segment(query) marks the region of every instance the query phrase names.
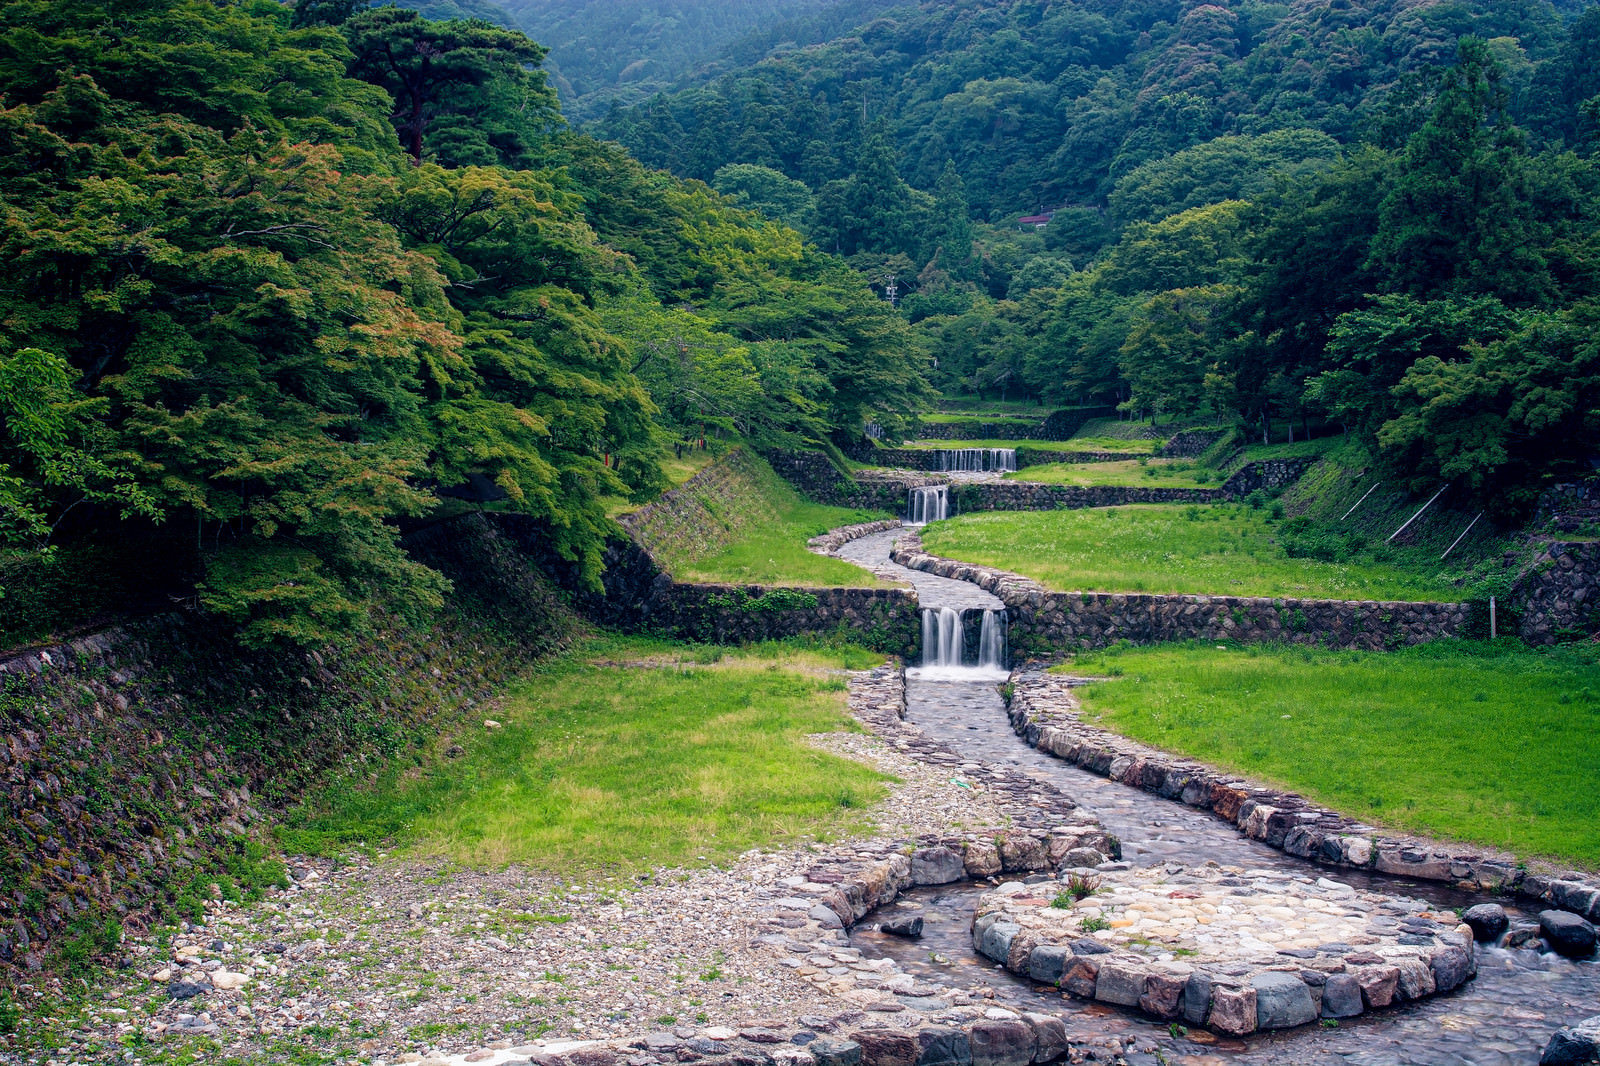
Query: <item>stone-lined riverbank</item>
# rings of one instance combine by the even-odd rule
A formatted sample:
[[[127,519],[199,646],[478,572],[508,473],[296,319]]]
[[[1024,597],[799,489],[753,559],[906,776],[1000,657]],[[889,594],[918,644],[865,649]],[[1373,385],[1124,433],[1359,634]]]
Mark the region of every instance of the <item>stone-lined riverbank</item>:
[[[1563,876],[1532,872],[1510,855],[1479,848],[1447,845],[1370,826],[1314,804],[1295,793],[1266,787],[1083,723],[1072,687],[1082,680],[1030,666],[1012,673],[1008,714],[1013,730],[1031,746],[1123,784],[1214,813],[1246,836],[1294,856],[1328,866],[1356,868],[1399,877],[1450,883],[1462,889],[1519,897],[1574,913],[1590,921],[1600,921],[1600,886],[1593,878],[1573,872]]]
[[[972,930],[975,949],[1013,972],[1083,997],[1235,1035],[1301,1026],[1322,1018],[1351,1018],[1371,1009],[1454,989],[1476,973],[1472,932],[1451,913],[1430,913],[1425,903],[1356,890],[1337,881],[1209,865],[1165,869],[1159,880],[1137,871],[1111,871],[1079,878],[1080,899],[1071,899],[1071,882],[1007,883],[983,898]]]

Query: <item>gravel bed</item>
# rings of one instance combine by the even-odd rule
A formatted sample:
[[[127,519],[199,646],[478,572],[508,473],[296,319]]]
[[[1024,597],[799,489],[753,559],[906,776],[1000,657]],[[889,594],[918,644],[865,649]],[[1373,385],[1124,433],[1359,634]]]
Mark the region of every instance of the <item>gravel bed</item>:
[[[823,1030],[861,1005],[846,996],[855,980],[820,983],[759,935],[772,930],[772,903],[817,870],[909,851],[912,838],[995,837],[1013,814],[976,776],[922,762],[901,737],[892,742],[871,734],[837,733],[810,737],[815,746],[898,777],[885,802],[867,813],[874,830],[864,839],[745,854],[729,868],[667,869],[640,876],[573,880],[521,868],[485,871],[379,855],[290,861],[291,887],[251,906],[212,900],[203,920],[123,945],[129,965],[96,992],[97,1003],[61,1027],[69,1042],[47,1058],[53,1063],[172,1061],[182,1052],[205,1052],[255,1061],[285,1061],[301,1047],[358,1061],[397,1062],[450,1056],[456,1061],[525,1061],[537,1041],[616,1040],[656,1031],[791,1030],[804,1018]],[[899,682],[885,688],[882,669],[852,680],[852,709],[870,725],[898,724]]]

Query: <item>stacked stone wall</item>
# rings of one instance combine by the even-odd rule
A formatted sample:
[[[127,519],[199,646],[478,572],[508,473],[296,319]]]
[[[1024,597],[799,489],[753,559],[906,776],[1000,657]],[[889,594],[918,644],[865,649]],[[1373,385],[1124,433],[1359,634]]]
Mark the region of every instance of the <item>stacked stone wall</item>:
[[[1401,877],[1458,884],[1470,889],[1514,895],[1600,921],[1600,881],[1591,875],[1531,872],[1511,854],[1408,836],[1364,823],[1313,803],[1296,793],[1263,786],[1192,760],[1158,750],[1083,722],[1071,689],[1079,680],[1027,667],[1012,674],[1007,712],[1014,731],[1029,745],[1112,780],[1211,813],[1236,827],[1242,835],[1294,856],[1324,865],[1359,869]]]
[[[1056,410],[1038,422],[1028,423],[1012,420],[989,422],[929,422],[918,425],[917,436],[921,439],[950,440],[978,440],[989,439],[1067,441],[1087,422],[1096,418],[1112,417],[1117,413],[1114,406],[1093,407]]]
[[[670,582],[657,589],[644,616],[645,627],[691,641],[739,644],[804,635],[828,634],[843,630],[854,640],[876,650],[909,658],[916,656],[920,630],[920,615],[917,597],[911,590],[887,588],[815,588]]]
[[[109,918],[137,929],[155,904],[199,882],[198,892],[260,844],[272,812],[323,777],[400,746],[466,726],[475,708],[538,658],[570,640],[577,622],[516,547],[478,515],[417,530],[404,540],[410,553],[449,576],[456,592],[432,625],[415,628],[391,619],[347,648],[247,653],[226,630],[186,615],[167,615],[0,660],[0,907],[0,986],[12,972],[36,972],[63,940],[101,929]]]
[[[1166,457],[1195,458],[1203,454],[1230,431],[1226,429],[1203,429],[1183,431],[1172,436],[1160,447],[1159,454]]]
[[[1328,600],[1053,591],[1017,574],[937,557],[923,551],[919,536],[911,534],[897,543],[892,559],[909,568],[971,582],[999,597],[1006,605],[1013,654],[1032,655],[1105,647],[1124,640],[1139,644],[1200,639],[1318,644],[1327,647],[1379,650],[1468,634],[1472,615],[1468,604]]]
[[[1600,632],[1600,542],[1550,541],[1513,585],[1512,604],[1520,614],[1518,633],[1528,644],[1547,645],[1563,640],[1588,638]]]

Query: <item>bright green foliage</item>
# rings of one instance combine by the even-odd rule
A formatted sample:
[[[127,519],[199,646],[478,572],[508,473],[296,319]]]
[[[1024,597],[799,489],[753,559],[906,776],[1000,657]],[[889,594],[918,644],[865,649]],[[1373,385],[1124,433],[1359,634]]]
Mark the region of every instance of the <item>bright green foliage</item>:
[[[0,542],[47,542],[54,526],[73,508],[84,503],[107,503],[124,515],[160,516],[160,510],[149,493],[140,487],[117,457],[103,458],[105,434],[96,417],[106,408],[105,400],[90,400],[73,390],[69,364],[53,354],[28,347],[9,356],[0,353]]]
[[[1405,830],[1586,864],[1600,863],[1600,842],[1591,829],[1600,813],[1596,791],[1588,786],[1597,752],[1596,655],[1586,647],[1530,650],[1512,642],[1492,645],[1445,641],[1383,653],[1338,652],[1302,647],[1181,646],[1118,650],[1081,657],[1069,667],[1074,673],[1116,677],[1079,690],[1091,721],[1156,746],[1287,787],[1353,816]]]
[[[838,263],[801,246],[798,236],[584,140],[558,134],[559,114],[534,65],[543,52],[519,34],[476,22],[433,23],[394,7],[349,13],[344,6],[151,0],[132,7],[93,0],[23,1],[0,9],[0,493],[0,537],[32,550],[52,539],[101,539],[119,518],[168,523],[167,543],[187,538],[185,571],[200,557],[199,604],[236,624],[246,643],[318,643],[349,633],[377,601],[406,614],[438,606],[447,583],[400,550],[396,519],[420,516],[435,504],[434,487],[493,484],[509,506],[539,518],[553,548],[593,581],[608,533],[607,498],[648,496],[663,486],[656,406],[634,371],[633,338],[611,335],[596,304],[647,293],[706,303],[700,327],[732,361],[702,368],[711,389],[739,399],[728,426],[776,441],[825,440],[843,419],[856,428],[879,406],[907,415],[922,393],[896,318]],[[572,172],[505,169],[563,153],[586,162]],[[610,234],[635,237],[635,263],[599,241],[585,211]],[[621,218],[606,212],[628,198],[628,182],[651,190]]]
[[[809,230],[815,220],[814,196],[806,185],[768,167],[746,164],[729,164],[718,169],[711,183],[717,191],[730,199],[734,205],[761,213],[765,217],[803,233]]]

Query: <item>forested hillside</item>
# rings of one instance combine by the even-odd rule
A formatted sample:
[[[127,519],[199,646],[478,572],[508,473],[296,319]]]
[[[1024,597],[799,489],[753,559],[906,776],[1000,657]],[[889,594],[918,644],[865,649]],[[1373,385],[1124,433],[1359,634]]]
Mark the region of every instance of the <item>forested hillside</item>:
[[[363,625],[372,609],[424,613],[448,591],[445,579],[400,551],[397,523],[432,513],[440,492],[460,486],[543,520],[552,549],[593,578],[607,531],[606,498],[658,492],[662,447],[721,428],[760,444],[819,442],[868,418],[896,426],[925,391],[903,320],[844,265],[785,228],[729,207],[703,186],[647,171],[622,151],[568,131],[538,65],[544,50],[518,33],[480,21],[427,21],[411,10],[331,0],[218,4],[202,0],[17,0],[0,8],[0,524],[0,644],[30,639],[138,602],[187,603],[234,623],[247,644],[328,641]]]
[[[1276,440],[1327,428],[1357,432],[1394,474],[1417,486],[1453,480],[1502,514],[1518,514],[1549,480],[1582,472],[1600,447],[1600,352],[1595,341],[1600,285],[1600,9],[1571,4],[1361,0],[1293,4],[980,0],[887,9],[824,44],[774,53],[610,116],[594,127],[650,163],[705,180],[737,201],[798,226],[822,247],[842,254],[886,293],[890,279],[944,390],[1052,402],[1117,402],[1132,415],[1212,418]]]
[[[503,6],[533,38],[551,50],[550,67],[568,114],[576,121],[604,115],[612,106],[628,106],[674,85],[682,77],[719,58],[725,46],[753,33],[767,47],[798,38],[807,44],[825,40],[854,23],[852,18],[815,25],[806,18],[835,6],[828,0],[742,0],[734,5],[721,0],[499,0]]]

